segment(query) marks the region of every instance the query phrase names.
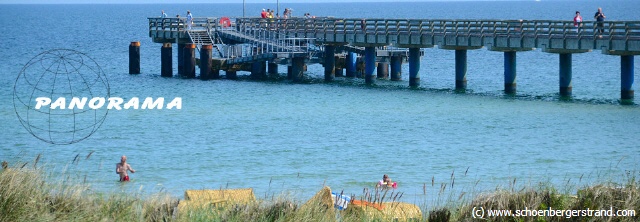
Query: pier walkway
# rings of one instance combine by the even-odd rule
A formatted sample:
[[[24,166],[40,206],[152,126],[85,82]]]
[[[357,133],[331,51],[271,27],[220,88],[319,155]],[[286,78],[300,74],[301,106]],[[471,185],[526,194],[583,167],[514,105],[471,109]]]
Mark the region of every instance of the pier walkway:
[[[600,50],[603,54],[621,56],[621,100],[633,99],[634,55],[640,54],[640,21],[583,22],[579,27],[574,27],[573,21],[531,20],[443,20],[417,19],[295,18],[283,19],[237,18],[195,18],[190,28],[180,18],[149,18],[149,35],[154,42],[163,44],[163,76],[172,76],[172,69],[164,69],[171,61],[171,52],[165,48],[171,48],[172,43],[178,43],[178,74],[189,77],[195,77],[195,49],[200,51],[201,79],[218,78],[220,70],[225,70],[228,78],[234,78],[237,70],[251,71],[252,77],[263,78],[268,74],[265,70],[268,62],[268,73],[277,74],[277,64],[288,64],[288,77],[296,81],[302,78],[307,63],[321,63],[325,68],[325,81],[331,81],[345,69],[347,77],[363,76],[367,84],[373,83],[376,78],[387,78],[391,67],[391,80],[401,80],[401,63],[409,61],[409,86],[419,87],[420,58],[423,54],[422,48],[436,47],[447,50],[455,50],[455,89],[466,89],[467,51],[484,48],[504,53],[504,89],[506,93],[516,93],[516,54],[520,51],[529,51],[538,48],[545,52],[559,54],[559,90],[561,96],[570,96],[572,91],[571,78],[571,54]]]

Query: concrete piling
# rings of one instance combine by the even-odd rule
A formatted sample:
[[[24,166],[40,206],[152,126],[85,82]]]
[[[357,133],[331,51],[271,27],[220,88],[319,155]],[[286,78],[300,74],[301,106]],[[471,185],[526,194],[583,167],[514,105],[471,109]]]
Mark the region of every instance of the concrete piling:
[[[203,81],[204,80],[212,79],[213,77],[212,72],[213,74],[212,65],[212,45],[202,45],[200,52],[200,77]]]
[[[516,64],[517,66],[516,57],[516,51],[505,51],[504,54],[504,89],[505,93],[510,94],[512,94],[516,92]]]
[[[621,58],[621,100],[630,100],[634,98],[633,82],[634,82],[634,55],[622,55]]]
[[[409,48],[409,86],[412,87],[419,87],[420,85],[420,78],[419,74],[420,64],[420,48]]]
[[[376,56],[376,51],[375,47],[372,47],[368,46],[370,47],[365,47],[365,56],[364,61],[365,59],[365,83],[368,84],[373,84],[374,82],[374,78],[373,74],[375,70]]]
[[[220,79],[220,70],[212,67],[212,69],[210,71],[210,76],[211,78],[209,79]]]
[[[325,78],[325,81],[333,81],[335,78],[335,46],[331,45],[325,45],[324,60],[324,66],[325,70],[324,74]]]
[[[391,70],[390,76],[390,80],[395,81],[400,81],[401,79],[401,75],[402,71],[401,69],[402,61],[402,57],[400,56],[391,56],[390,59],[390,72]]]
[[[465,49],[459,49],[455,50],[455,75],[456,73],[455,80],[455,88],[459,90],[463,90],[466,89],[467,85],[466,72],[467,74],[467,50]]]
[[[183,76],[184,74],[184,52],[185,44],[183,43],[178,43],[177,55],[178,59],[177,63],[178,67],[178,74],[179,76]]]
[[[568,97],[572,95],[572,55],[576,53],[582,53],[591,51],[592,50],[578,49],[551,49],[547,48],[542,51],[549,53],[554,53],[559,55],[559,95],[562,97]]]
[[[267,67],[268,73],[268,74],[273,75],[277,75],[278,73],[278,64],[270,62],[269,62]]]
[[[227,70],[225,71],[226,77],[226,79],[230,79],[234,80],[237,79],[237,72],[234,70]]]
[[[570,53],[560,53],[559,56],[559,92],[560,96],[571,96],[572,94],[572,54]]]
[[[251,64],[251,71],[250,78],[256,80],[261,80],[266,79],[267,75],[266,74],[266,62],[264,61],[256,61]]]
[[[389,75],[389,63],[387,62],[379,62],[377,66],[377,78],[382,79],[387,79]]]
[[[140,74],[140,42],[135,41],[137,42],[131,42],[129,46],[129,74]]]
[[[184,63],[183,77],[190,78],[195,78],[196,60],[195,53],[196,45],[194,44],[188,43],[190,44],[185,44],[183,55]]]
[[[292,70],[293,80],[296,82],[302,81],[304,76],[304,64],[305,66],[304,59],[306,58],[302,57],[296,57],[292,58]]]
[[[172,44],[170,43],[163,43],[163,45],[161,49],[161,76],[164,77],[171,77],[173,76],[172,63]]]
[[[345,61],[346,65],[346,77],[348,77],[352,78],[356,76],[356,72],[357,72],[356,68],[357,62],[357,54],[353,52],[348,52]]]
[[[335,71],[335,76],[338,77],[344,77],[344,69],[342,68],[337,68],[336,66]]]

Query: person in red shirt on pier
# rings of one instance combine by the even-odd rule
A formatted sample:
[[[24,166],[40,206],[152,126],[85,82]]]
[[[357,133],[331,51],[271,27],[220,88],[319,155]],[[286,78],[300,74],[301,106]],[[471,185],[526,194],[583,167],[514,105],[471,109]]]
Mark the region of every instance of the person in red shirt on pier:
[[[267,13],[265,9],[262,9],[261,16],[261,18],[264,18],[262,19],[267,18],[268,13]]]
[[[576,11],[576,14],[573,20],[574,22],[574,27],[576,28],[576,32],[580,32],[580,27],[582,26],[582,22],[583,20],[582,16],[581,16],[579,11]]]

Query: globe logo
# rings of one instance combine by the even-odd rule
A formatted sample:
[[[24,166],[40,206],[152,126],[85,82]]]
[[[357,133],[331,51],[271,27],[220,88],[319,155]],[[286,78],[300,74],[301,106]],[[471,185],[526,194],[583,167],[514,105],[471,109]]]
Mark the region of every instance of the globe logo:
[[[106,76],[99,65],[91,58],[78,51],[66,49],[56,49],[41,53],[31,59],[21,70],[16,80],[14,87],[13,101],[16,114],[23,127],[35,137],[47,143],[63,145],[76,143],[89,137],[102,125],[108,113],[108,109],[91,109],[70,105],[73,97],[81,98],[85,97],[92,98],[109,98],[110,90]],[[52,100],[51,105],[37,106],[37,98],[48,98]],[[54,101],[67,101],[62,105],[54,106]]]

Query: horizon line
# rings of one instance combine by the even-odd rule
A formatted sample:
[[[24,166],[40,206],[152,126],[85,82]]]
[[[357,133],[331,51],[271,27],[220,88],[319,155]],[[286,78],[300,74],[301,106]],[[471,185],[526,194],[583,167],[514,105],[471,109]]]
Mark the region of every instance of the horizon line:
[[[44,1],[40,2],[42,0],[33,0],[34,2],[14,0],[17,2],[0,2],[0,5],[106,5],[111,4],[134,5],[139,4],[139,5],[162,4],[185,4],[183,5],[191,4],[244,4],[239,0],[219,2],[192,2],[188,3],[182,2],[164,2],[160,3],[156,2],[134,2],[130,1],[114,2],[101,2],[109,0],[103,0],[100,2],[75,2],[75,0],[62,0],[59,2]],[[509,1],[516,2],[514,1],[527,2],[534,1],[538,2],[541,0],[468,0],[402,0],[398,1],[390,0],[349,0],[345,1],[335,0],[328,0],[324,1],[312,1],[308,2],[292,1],[282,1],[278,3],[295,4],[310,4],[333,3],[359,3],[382,2],[407,3],[426,2],[494,2]],[[262,2],[252,1],[244,3],[245,4],[266,4],[277,3],[275,2]],[[575,1],[573,0],[543,0],[546,1]]]

